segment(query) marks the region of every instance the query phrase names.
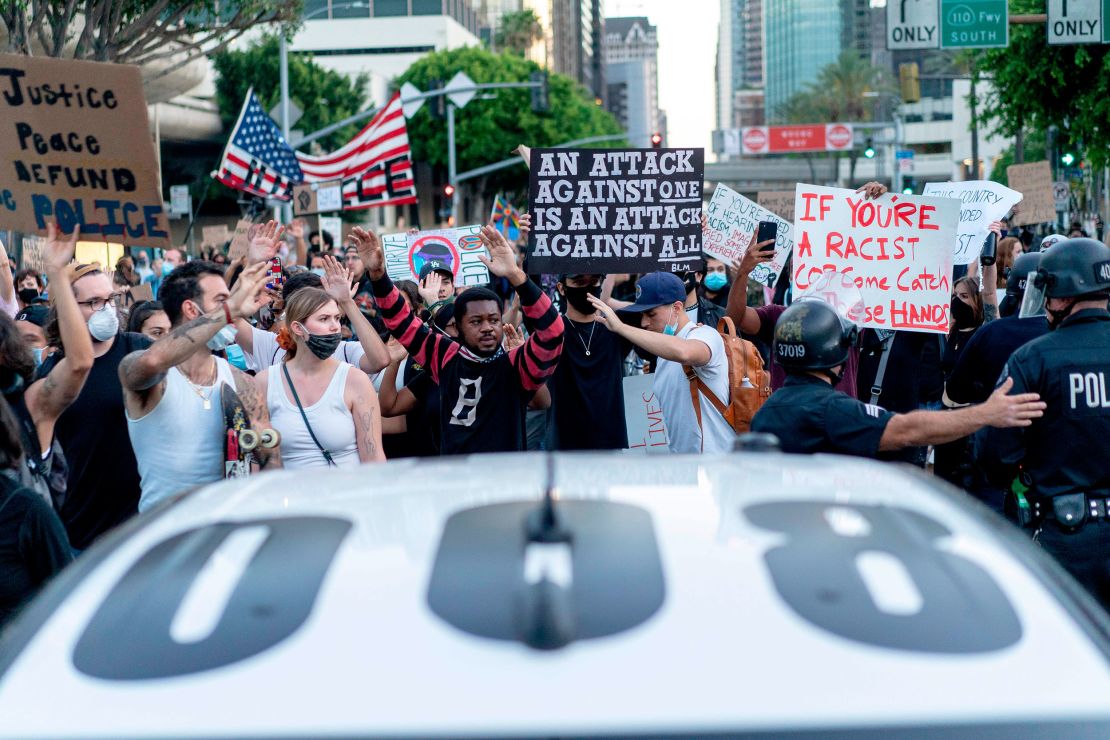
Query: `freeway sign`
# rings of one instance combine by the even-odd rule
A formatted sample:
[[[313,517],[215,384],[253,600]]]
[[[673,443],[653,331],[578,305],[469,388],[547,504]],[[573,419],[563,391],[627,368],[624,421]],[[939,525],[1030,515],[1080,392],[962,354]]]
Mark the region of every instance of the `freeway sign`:
[[[1008,0],[941,0],[940,28],[941,32],[941,48],[977,48],[1006,47],[1008,43]]]
[[[886,5],[887,35],[887,50],[905,50],[939,48],[939,0],[888,0]]]
[[[1048,21],[1047,25],[1048,43],[1052,45],[1075,44],[1097,44],[1103,40],[1103,3],[1110,4],[1105,0],[1048,0],[1047,5]]]

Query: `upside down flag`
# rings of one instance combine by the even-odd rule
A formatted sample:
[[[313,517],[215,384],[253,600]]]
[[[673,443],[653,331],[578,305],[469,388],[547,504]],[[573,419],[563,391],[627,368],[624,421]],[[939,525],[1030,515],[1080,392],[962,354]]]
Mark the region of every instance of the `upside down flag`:
[[[226,146],[216,179],[227,186],[257,195],[287,200],[292,197],[293,186],[305,180],[295,154],[284,138],[278,126],[265,112],[251,89],[248,93],[231,136]]]

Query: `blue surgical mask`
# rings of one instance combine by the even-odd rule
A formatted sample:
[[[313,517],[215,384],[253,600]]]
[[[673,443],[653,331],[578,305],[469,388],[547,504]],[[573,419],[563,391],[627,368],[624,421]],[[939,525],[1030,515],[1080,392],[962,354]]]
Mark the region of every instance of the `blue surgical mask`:
[[[723,272],[711,272],[704,278],[704,286],[709,290],[714,291],[718,291],[725,287],[728,283],[728,278]]]
[[[310,271],[314,274],[321,277],[324,277],[326,271],[322,268],[314,268]]]
[[[33,347],[35,348],[31,348],[36,368],[42,364],[44,348]]]
[[[163,262],[162,267],[162,276],[164,277],[169,275],[174,269],[174,265],[167,262]]]
[[[207,343],[207,347],[214,351],[219,351],[223,350],[235,341],[237,334],[237,326],[233,323],[223,326]]]
[[[673,324],[669,324],[664,327],[663,334],[671,336],[676,335],[678,327],[678,317],[676,316]]]
[[[229,344],[225,350],[226,358],[230,365],[244,372],[248,370],[247,362],[242,348],[236,344]]]

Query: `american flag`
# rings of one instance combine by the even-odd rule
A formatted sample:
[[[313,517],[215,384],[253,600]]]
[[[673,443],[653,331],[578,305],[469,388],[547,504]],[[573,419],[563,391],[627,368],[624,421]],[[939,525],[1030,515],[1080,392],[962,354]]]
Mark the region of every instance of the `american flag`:
[[[413,166],[399,92],[392,98],[352,140],[333,153],[316,157],[297,152],[296,157],[306,182],[342,180],[343,208],[349,210],[388,205],[399,205],[417,202]]]
[[[217,179],[225,185],[257,195],[285,200],[291,199],[293,186],[305,180],[296,155],[282,135],[278,126],[263,109],[251,88],[247,96],[217,172]]]

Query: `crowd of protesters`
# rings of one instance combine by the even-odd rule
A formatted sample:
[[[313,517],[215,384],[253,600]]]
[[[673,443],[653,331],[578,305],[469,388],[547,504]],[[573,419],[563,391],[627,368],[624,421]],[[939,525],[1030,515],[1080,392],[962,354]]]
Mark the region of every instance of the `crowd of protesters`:
[[[741,426],[729,408],[743,390],[731,382],[729,342],[717,326],[727,316],[758,354],[774,393],[747,426],[775,433],[787,452],[833,451],[925,465],[1002,512],[1011,497],[1010,479],[987,473],[980,428],[1029,428],[1052,403],[1027,382],[1019,395],[999,381],[1013,352],[1050,332],[1052,317],[1019,318],[1017,309],[1046,249],[1069,250],[1067,237],[1046,237],[1038,249],[997,222],[998,262],[953,276],[950,334],[849,329],[837,315],[790,302],[788,269],[775,288],[753,289],[747,276],[773,256],[773,240],[752,245],[735,265],[707,258],[704,271],[640,275],[527,274],[527,215],[515,243],[490,225],[480,231],[491,282],[483,287],[456,287],[450,266],[432,260],[423,265],[416,281],[391,281],[378,235],[356,226],[343,236],[308,231],[303,222],[258,224],[243,258],[228,259],[225,246],[190,260],[182,249],[138,250],[108,268],[74,261],[76,235],[48,229],[42,271],[15,270],[0,253],[0,481],[0,625],[43,582],[106,533],[134,516],[226,475],[224,387],[234,390],[255,430],[276,430],[281,444],[251,454],[251,469],[352,467],[398,457],[540,450],[617,450],[629,447],[622,384],[627,375],[651,372],[672,453],[729,452]],[[805,348],[826,361],[804,367],[776,350],[784,322],[827,346]],[[1092,311],[1106,321],[1106,292],[1098,288]],[[1110,488],[1106,475],[1087,481],[1090,494]],[[881,197],[886,188],[873,182],[860,189],[868,197]],[[133,300],[137,286],[148,286],[154,300]]]

